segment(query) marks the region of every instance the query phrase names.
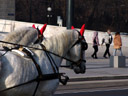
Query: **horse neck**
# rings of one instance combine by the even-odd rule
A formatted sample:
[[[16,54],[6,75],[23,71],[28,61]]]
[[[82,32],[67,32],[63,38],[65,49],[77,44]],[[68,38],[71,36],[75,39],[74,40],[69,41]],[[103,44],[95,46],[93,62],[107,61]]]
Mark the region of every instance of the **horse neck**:
[[[55,53],[56,54],[58,54],[60,56],[65,56],[67,52],[75,42],[78,38],[78,33],[72,30],[67,30],[63,32],[62,32],[59,34],[55,36],[53,36],[43,41],[43,43],[47,50],[48,50]]]

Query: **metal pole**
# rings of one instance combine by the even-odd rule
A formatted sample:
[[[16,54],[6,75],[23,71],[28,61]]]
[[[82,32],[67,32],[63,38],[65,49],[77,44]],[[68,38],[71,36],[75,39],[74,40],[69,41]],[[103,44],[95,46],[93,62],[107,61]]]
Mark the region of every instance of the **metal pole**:
[[[74,12],[73,13],[74,9],[74,0],[67,0],[67,21],[66,19],[67,25],[66,24],[67,28],[67,29],[71,29],[71,27],[73,24]]]
[[[73,26],[73,22],[74,14],[73,16],[74,12],[73,13],[74,9],[74,0],[67,0],[67,17],[66,21],[67,25],[66,24],[67,29],[71,29],[72,24]],[[70,61],[66,61],[66,66],[70,66],[72,69],[71,62]]]

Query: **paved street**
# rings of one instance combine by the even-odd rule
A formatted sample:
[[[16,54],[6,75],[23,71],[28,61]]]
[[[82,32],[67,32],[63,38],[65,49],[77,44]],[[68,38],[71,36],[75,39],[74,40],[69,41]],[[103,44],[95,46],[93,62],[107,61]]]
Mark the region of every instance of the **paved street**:
[[[108,91],[119,90],[124,90],[128,89],[128,79],[119,79],[117,80],[102,80],[86,81],[82,81],[72,82],[68,82],[68,84],[66,86],[60,85],[57,90],[55,94],[56,94],[55,96],[58,94],[70,94],[77,93],[81,93],[83,92],[88,93],[92,92],[93,93],[99,91],[99,92],[103,91],[107,91],[110,92]],[[76,94],[75,96],[77,96]],[[96,96],[98,96],[97,94]]]
[[[53,95],[56,96],[128,96],[128,89],[123,89],[125,90],[116,90],[102,91],[103,90],[99,91],[89,92],[85,92],[71,93],[59,94]]]
[[[75,82],[71,82],[66,85],[67,86],[60,85],[57,90],[55,94],[53,95],[56,96],[127,96],[128,92],[128,79],[122,79],[120,80],[101,80],[89,81]]]

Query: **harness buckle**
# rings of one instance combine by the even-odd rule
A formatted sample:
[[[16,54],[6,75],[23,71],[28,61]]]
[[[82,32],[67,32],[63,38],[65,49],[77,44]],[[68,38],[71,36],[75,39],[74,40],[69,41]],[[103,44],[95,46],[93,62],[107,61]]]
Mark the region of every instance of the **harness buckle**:
[[[64,85],[66,85],[69,79],[69,77],[63,74],[66,74],[64,73],[60,75],[59,81]],[[63,78],[63,79],[62,80],[62,78]]]

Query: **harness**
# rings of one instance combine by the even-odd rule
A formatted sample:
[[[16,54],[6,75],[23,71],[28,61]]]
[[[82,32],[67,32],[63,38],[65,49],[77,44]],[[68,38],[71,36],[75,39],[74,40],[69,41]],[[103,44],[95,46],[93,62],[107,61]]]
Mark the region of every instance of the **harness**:
[[[83,56],[82,52],[88,49],[88,43],[87,45],[86,41],[83,36],[81,36],[80,32],[78,30],[74,30],[77,31],[79,35],[78,40],[74,43],[70,49],[74,47],[76,44],[81,43],[81,50],[83,50],[80,55],[80,59],[78,61],[74,62],[71,61],[72,62],[71,66],[60,66],[63,67],[68,67],[73,68],[71,67],[75,65],[73,64],[77,64],[78,67],[81,63],[81,62],[85,62],[86,64],[86,60],[81,59],[83,58]],[[71,60],[67,60],[69,61]]]
[[[55,62],[52,57],[49,53],[45,51],[46,54],[52,66],[54,73],[50,74],[42,74],[41,68],[40,67],[34,58],[31,52],[25,48],[21,48],[24,49],[22,51],[26,53],[31,59],[34,63],[38,72],[38,76],[34,79],[24,83],[17,85],[16,85],[12,87],[10,87],[6,89],[0,90],[0,93],[3,92],[10,90],[14,88],[22,86],[36,81],[37,83],[36,87],[34,91],[33,96],[35,96],[37,90],[39,85],[40,81],[44,81],[48,80],[59,79],[60,82],[64,85],[66,85],[68,80],[69,80],[69,77],[64,74],[66,73],[59,73],[59,71],[57,65],[56,66]],[[8,51],[12,51],[13,49],[17,49],[17,47],[12,49],[10,49],[7,47],[2,47],[5,49],[1,51],[7,51],[1,56],[4,56]],[[40,46],[43,48],[46,48],[41,44]],[[63,76],[64,79],[62,79]],[[56,71],[57,69],[57,73]]]
[[[71,62],[72,62],[74,63],[72,64],[77,63],[64,57],[60,56],[56,54],[46,50],[45,46],[41,44],[39,45],[43,48],[42,49],[34,48],[35,47],[30,47],[22,45],[11,43],[3,41],[0,41],[0,42],[10,44],[11,44],[15,45],[19,47],[14,48],[12,49],[16,49],[21,48],[18,46],[23,46],[29,48],[31,48],[39,50],[44,50],[46,55],[47,55],[48,58],[50,62],[53,69],[54,73],[50,74],[42,74],[41,68],[40,67],[34,58],[32,54],[29,50],[23,48],[23,51],[26,52],[27,55],[31,58],[35,65],[38,72],[38,76],[34,79],[18,85],[16,85],[12,87],[10,87],[6,89],[0,90],[0,94],[2,92],[4,92],[17,87],[31,83],[36,81],[37,83],[35,90],[33,94],[33,96],[35,96],[36,93],[39,85],[40,83],[40,81],[44,81],[48,80],[59,79],[60,82],[64,85],[66,85],[68,80],[69,80],[69,77],[64,74],[66,73],[59,73],[58,67],[57,66],[51,55],[52,54],[56,56],[60,57],[67,60]],[[1,56],[4,56],[7,52],[13,50],[8,48],[8,47],[3,47],[4,49],[4,51],[7,51]],[[84,60],[80,59],[79,62],[87,62]],[[76,45],[78,43],[75,43],[72,47]],[[63,77],[64,79],[61,78]]]

